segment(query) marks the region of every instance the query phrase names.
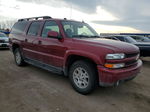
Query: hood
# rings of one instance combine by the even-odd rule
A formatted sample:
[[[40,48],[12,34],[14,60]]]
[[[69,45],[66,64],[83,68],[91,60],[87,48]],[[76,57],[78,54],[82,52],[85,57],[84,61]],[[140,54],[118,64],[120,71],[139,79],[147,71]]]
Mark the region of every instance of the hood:
[[[114,53],[118,52],[119,53],[134,53],[139,51],[139,48],[136,46],[132,44],[124,42],[112,40],[110,39],[95,38],[77,38],[74,40],[78,40],[76,41],[80,40],[80,41],[82,40],[84,44],[86,43],[91,45],[94,46],[100,46],[104,47],[108,49],[110,49],[114,51]]]

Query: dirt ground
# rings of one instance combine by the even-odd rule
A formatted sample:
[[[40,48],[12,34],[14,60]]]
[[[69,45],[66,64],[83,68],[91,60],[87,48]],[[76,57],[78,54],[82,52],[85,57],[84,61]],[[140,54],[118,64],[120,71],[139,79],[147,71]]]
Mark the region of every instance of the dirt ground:
[[[68,78],[59,75],[53,74],[47,71],[37,68],[33,66],[29,65],[25,67],[17,67],[14,62],[13,54],[8,50],[0,50],[0,112],[150,112],[150,58],[143,58],[143,67],[141,72],[138,77],[137,77],[132,81],[123,84],[117,87],[102,88],[102,87],[97,88],[92,94],[85,96],[78,93],[73,90],[69,82]]]

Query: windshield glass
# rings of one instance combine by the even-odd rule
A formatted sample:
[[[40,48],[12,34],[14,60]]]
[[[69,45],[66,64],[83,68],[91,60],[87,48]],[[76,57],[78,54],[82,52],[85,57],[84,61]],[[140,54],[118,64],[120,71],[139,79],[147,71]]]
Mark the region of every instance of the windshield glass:
[[[68,21],[63,21],[62,24],[65,32],[68,37],[72,38],[76,38],[85,37],[85,38],[90,37],[99,37],[99,36],[94,29],[91,28],[88,24],[80,22]]]
[[[0,37],[7,37],[5,34],[1,33],[0,32]]]
[[[136,39],[135,41],[132,37],[128,36],[127,35],[126,40],[127,42],[132,43],[136,43]]]

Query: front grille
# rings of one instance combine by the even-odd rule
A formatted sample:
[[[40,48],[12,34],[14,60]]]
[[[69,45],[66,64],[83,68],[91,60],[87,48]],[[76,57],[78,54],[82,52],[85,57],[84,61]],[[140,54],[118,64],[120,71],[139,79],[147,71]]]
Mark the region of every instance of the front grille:
[[[0,40],[0,43],[5,43],[5,40]]]
[[[134,53],[130,54],[126,54],[126,58],[128,58],[130,60],[128,61],[124,64],[127,66],[125,67],[130,66],[137,64],[138,59],[139,57],[139,53]],[[130,58],[131,58],[132,59],[130,59]]]
[[[125,63],[126,66],[130,66],[136,64],[137,62],[137,60],[133,60]]]
[[[131,54],[126,54],[126,58],[129,58],[137,56],[139,53],[135,53]]]

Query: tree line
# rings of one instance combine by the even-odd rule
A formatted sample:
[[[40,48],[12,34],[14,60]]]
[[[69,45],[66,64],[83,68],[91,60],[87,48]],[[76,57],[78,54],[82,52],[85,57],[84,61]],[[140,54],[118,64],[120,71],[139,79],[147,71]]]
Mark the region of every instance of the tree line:
[[[14,24],[17,20],[7,20],[3,21],[0,21],[0,29],[11,29]]]

